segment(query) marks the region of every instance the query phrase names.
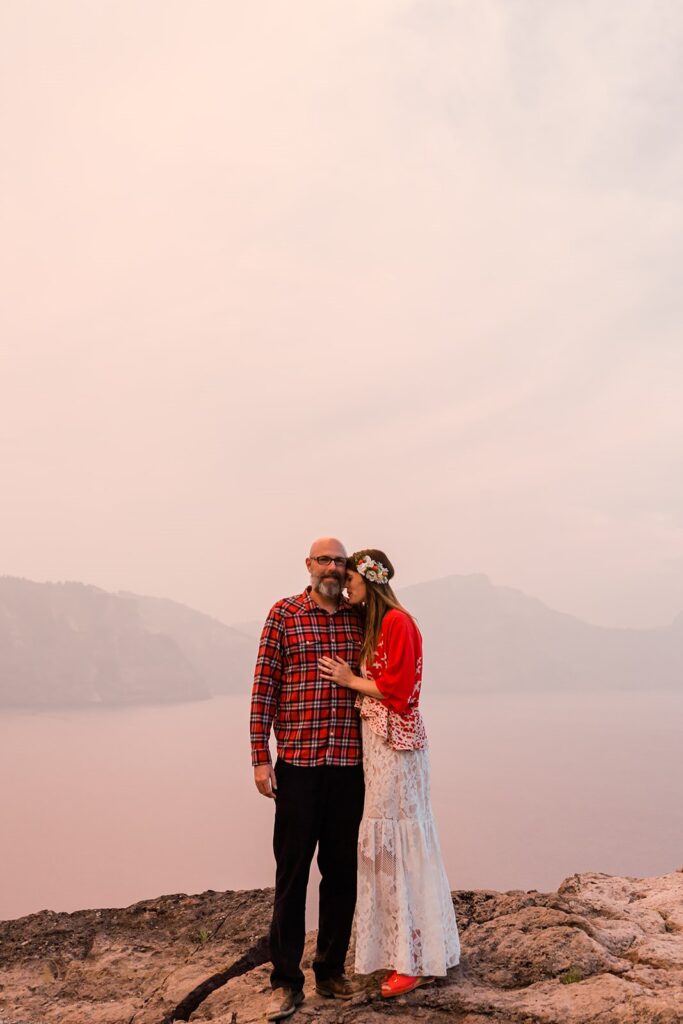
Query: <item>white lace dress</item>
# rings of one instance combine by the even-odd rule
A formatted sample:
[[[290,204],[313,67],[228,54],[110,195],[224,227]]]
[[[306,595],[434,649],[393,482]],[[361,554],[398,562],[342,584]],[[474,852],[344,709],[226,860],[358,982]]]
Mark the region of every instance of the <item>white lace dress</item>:
[[[373,729],[368,717],[363,716],[362,723],[365,805],[359,833],[355,971],[363,975],[384,968],[413,976],[442,976],[459,962],[460,946],[454,911],[431,807],[429,758],[427,748],[406,750],[394,749]],[[365,697],[362,702],[379,703]]]

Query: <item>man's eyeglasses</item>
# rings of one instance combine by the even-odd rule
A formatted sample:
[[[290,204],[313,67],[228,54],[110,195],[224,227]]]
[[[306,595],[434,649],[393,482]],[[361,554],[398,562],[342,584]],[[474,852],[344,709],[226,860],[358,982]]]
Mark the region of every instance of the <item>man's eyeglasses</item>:
[[[315,561],[321,566],[327,566],[333,563],[338,568],[342,568],[346,566],[347,559],[344,557],[334,557],[324,555],[322,556],[310,556],[311,560]]]

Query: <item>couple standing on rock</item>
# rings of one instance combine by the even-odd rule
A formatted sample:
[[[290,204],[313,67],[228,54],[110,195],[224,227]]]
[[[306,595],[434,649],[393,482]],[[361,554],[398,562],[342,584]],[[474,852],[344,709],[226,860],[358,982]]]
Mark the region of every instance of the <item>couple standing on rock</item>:
[[[423,641],[414,619],[402,607],[389,584],[395,572],[384,552],[366,548],[348,557],[342,544],[332,537],[315,540],[306,561],[311,583],[302,594],[279,601],[271,609],[261,635],[251,701],[251,739],[255,784],[262,795],[275,799],[274,849],[276,861],[275,901],[270,936],[272,993],[265,1014],[271,1022],[289,1016],[304,999],[301,965],[305,938],[305,900],[310,867],[317,846],[320,873],[319,922],[314,970],[317,993],[348,1000],[361,988],[343,973],[355,911],[356,921],[356,974],[389,971],[381,986],[382,997],[398,996],[442,976],[459,961],[459,935],[430,804],[427,741],[419,709]],[[269,747],[271,726],[275,733],[278,757],[273,769]]]

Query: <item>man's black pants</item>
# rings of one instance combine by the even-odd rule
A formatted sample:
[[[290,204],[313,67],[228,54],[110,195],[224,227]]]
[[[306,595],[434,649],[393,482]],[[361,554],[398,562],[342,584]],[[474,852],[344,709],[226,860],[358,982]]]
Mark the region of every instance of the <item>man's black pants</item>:
[[[271,984],[273,988],[287,986],[296,991],[303,989],[304,977],[300,966],[305,940],[305,902],[310,868],[317,844],[318,854],[317,861],[321,876],[319,891],[319,923],[316,955],[313,968],[317,979],[325,979],[342,974],[349,943],[356,900],[357,844],[358,830],[363,811],[364,785],[362,765],[347,767],[330,766],[297,767],[279,759],[275,766],[277,785],[274,834],[274,850],[276,861],[275,903],[270,935],[270,949],[273,965]]]

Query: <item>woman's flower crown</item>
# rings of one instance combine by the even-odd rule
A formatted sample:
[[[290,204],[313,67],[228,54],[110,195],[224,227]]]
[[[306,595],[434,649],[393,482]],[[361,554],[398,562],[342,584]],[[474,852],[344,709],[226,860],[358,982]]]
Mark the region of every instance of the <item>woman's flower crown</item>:
[[[356,566],[356,570],[367,580],[374,583],[385,584],[389,583],[389,570],[380,562],[374,560],[367,554]]]

